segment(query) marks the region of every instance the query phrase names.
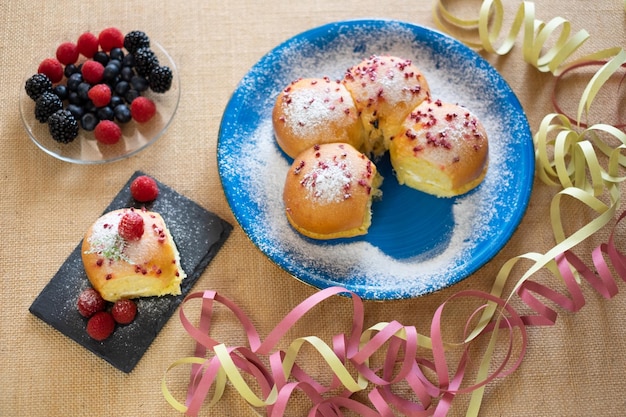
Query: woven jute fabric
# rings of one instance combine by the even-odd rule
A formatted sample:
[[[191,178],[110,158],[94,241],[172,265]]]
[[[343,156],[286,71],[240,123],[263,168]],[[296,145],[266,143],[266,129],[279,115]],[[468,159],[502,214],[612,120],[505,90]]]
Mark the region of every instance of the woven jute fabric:
[[[0,229],[2,233],[0,247],[0,416],[43,416],[160,417],[181,415],[164,400],[160,382],[169,364],[193,353],[193,343],[174,314],[131,374],[122,373],[29,313],[29,306],[81,239],[82,235],[136,170],[146,171],[234,225],[231,236],[193,289],[213,289],[236,302],[252,319],[262,335],[267,334],[289,310],[317,290],[289,276],[257,249],[237,224],[224,195],[217,168],[216,151],[219,123],[230,96],[245,73],[270,49],[298,33],[329,22],[360,18],[394,18],[434,28],[431,0],[378,0],[289,2],[276,0],[204,1],[74,1],[37,2],[19,0],[0,3]],[[25,79],[37,63],[33,60],[63,41],[72,40],[85,31],[97,32],[112,25],[126,31],[140,29],[166,47],[178,65],[182,94],[177,114],[167,133],[153,145],[131,158],[105,165],[79,165],[63,162],[45,154],[28,138],[19,115],[18,98]],[[560,311],[556,325],[528,328],[529,347],[521,367],[507,378],[495,380],[486,387],[481,416],[622,416],[626,414],[626,325],[626,297],[621,281],[618,295],[608,301],[584,285],[586,304],[578,313]],[[520,225],[502,251],[475,274],[450,288],[417,299],[365,303],[365,326],[394,319],[428,334],[434,310],[451,296],[462,289],[490,290],[496,273],[507,259],[529,252],[544,253],[554,245],[549,219],[550,202],[559,189],[536,181],[528,209]],[[625,33],[623,3],[616,0],[536,0],[537,18],[547,21],[560,15],[571,22],[574,31],[585,29],[591,34],[580,53],[624,45]],[[538,71],[523,61],[520,45],[504,57],[483,54],[512,87],[527,114],[531,129],[535,132],[544,116],[553,111],[551,96],[554,76]],[[347,298],[333,297],[295,327],[288,337],[315,335],[328,341],[332,335],[349,331],[353,306]],[[259,410],[254,410],[230,387],[217,405],[201,410],[204,416],[255,416]],[[232,345],[244,343],[243,334],[233,318],[225,314],[214,322],[215,336]],[[571,81],[559,96],[566,110],[574,114],[589,71],[582,76]],[[592,219],[592,215],[578,205],[565,203],[561,213],[569,233]],[[574,248],[586,259],[593,248],[607,239],[608,229]],[[173,391],[182,402],[187,376],[175,373],[170,382]],[[463,305],[451,305],[444,320],[455,328],[455,316],[467,318]],[[450,415],[463,415],[470,397],[461,394],[454,402]],[[601,93],[607,103],[623,103],[623,91],[616,88]],[[311,351],[309,371],[323,375],[324,369]],[[512,15],[521,2],[505,1],[505,9]],[[616,116],[609,104],[603,109],[609,122]],[[472,0],[461,6],[476,10],[480,2]],[[299,410],[306,400],[296,397],[294,407]],[[535,280],[548,277],[540,271]]]

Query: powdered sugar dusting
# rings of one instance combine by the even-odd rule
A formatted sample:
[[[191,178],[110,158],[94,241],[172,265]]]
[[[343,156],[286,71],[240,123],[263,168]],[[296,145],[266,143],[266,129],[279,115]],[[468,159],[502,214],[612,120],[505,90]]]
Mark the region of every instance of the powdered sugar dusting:
[[[337,203],[351,196],[347,191],[352,181],[351,173],[352,169],[350,162],[345,160],[334,160],[331,158],[327,158],[316,165],[311,171],[304,175],[301,183],[307,191],[307,198],[316,200],[321,204]]]
[[[423,29],[396,22],[364,21],[333,25],[294,39],[273,51],[243,79],[234,98],[236,107],[246,106],[236,100],[250,101],[258,111],[258,120],[242,126],[234,110],[226,109],[218,149],[219,167],[227,197],[235,215],[246,232],[264,253],[294,276],[319,287],[342,285],[368,299],[406,298],[428,293],[455,283],[487,262],[508,239],[518,223],[526,207],[533,174],[532,145],[526,120],[516,100],[502,79],[485,63],[459,47],[457,42],[438,34],[422,33]],[[410,59],[424,74],[434,98],[464,106],[480,119],[490,138],[489,170],[483,183],[474,191],[454,199],[434,199],[397,186],[391,170],[385,174],[382,202],[373,204],[372,228],[366,237],[325,242],[305,238],[291,228],[284,214],[282,191],[286,175],[291,163],[276,147],[271,120],[271,110],[276,96],[290,80],[300,77],[322,77],[341,78],[346,69],[372,54],[388,54]]]
[[[354,105],[351,98],[343,85],[334,82],[321,80],[307,88],[301,88],[283,93],[282,109],[286,122],[298,137],[308,137],[315,136],[315,132],[322,130],[329,124],[335,124],[339,126],[347,126],[352,120],[346,116],[347,112],[353,111]]]

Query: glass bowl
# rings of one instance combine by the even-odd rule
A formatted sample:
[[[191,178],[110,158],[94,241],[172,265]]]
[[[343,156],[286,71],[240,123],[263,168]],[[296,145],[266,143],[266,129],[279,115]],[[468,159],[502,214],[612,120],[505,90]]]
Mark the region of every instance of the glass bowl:
[[[177,68],[172,58],[162,46],[151,39],[151,48],[159,60],[160,64],[169,66],[173,74],[171,89],[164,93],[156,93],[148,90],[140,94],[151,99],[156,103],[157,114],[148,122],[140,124],[132,120],[128,123],[120,124],[122,131],[122,137],[116,144],[110,145],[99,143],[95,138],[93,132],[87,131],[81,128],[76,139],[67,144],[57,142],[51,137],[46,123],[40,123],[34,116],[35,103],[26,93],[24,86],[27,79],[37,72],[37,66],[44,57],[33,63],[32,69],[24,79],[20,87],[19,103],[21,118],[28,135],[37,146],[46,153],[63,161],[80,164],[98,164],[111,162],[123,159],[133,155],[146,148],[160,138],[170,125],[176,112],[180,98],[180,82]]]

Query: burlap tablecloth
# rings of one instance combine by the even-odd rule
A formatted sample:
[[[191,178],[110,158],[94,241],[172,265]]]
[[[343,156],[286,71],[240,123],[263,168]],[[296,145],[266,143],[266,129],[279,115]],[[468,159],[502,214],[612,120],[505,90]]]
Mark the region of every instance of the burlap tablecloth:
[[[430,0],[408,1],[247,1],[79,1],[35,2],[20,0],[0,4],[0,144],[1,218],[0,271],[0,416],[179,416],[162,397],[160,383],[166,368],[177,359],[192,354],[193,344],[174,315],[132,373],[125,375],[30,314],[27,309],[95,219],[136,169],[146,171],[235,225],[232,235],[197,283],[195,289],[213,289],[238,303],[253,319],[261,334],[265,334],[294,306],[316,290],[289,276],[266,258],[236,224],[223,193],[216,165],[216,140],[221,114],[235,86],[253,64],[275,45],[304,30],[332,21],[369,17],[398,19],[434,27]],[[163,138],[136,156],[113,164],[84,166],[62,162],[43,153],[28,139],[18,113],[18,94],[33,57],[55,42],[74,38],[85,30],[98,31],[107,26],[144,30],[166,47],[179,66],[183,94],[175,120]],[[529,328],[529,349],[521,367],[510,376],[487,385],[481,416],[621,416],[626,414],[626,328],[622,320],[626,312],[624,293],[608,301],[584,286],[587,305],[576,314],[561,311],[555,326]],[[419,299],[366,303],[366,325],[394,319],[428,334],[432,313],[441,303],[461,289],[489,290],[496,274],[505,260],[530,251],[545,252],[554,245],[548,221],[549,202],[558,189],[536,182],[529,208],[518,230],[499,255],[472,276],[453,287]],[[574,32],[585,28],[592,36],[582,49],[586,53],[612,46],[624,46],[625,32],[623,4],[617,0],[536,1],[537,18],[547,21],[559,15],[571,21]],[[524,63],[518,46],[504,58],[485,54],[517,93],[534,132],[545,114],[552,111],[550,95],[554,78]],[[310,334],[326,337],[348,330],[352,314],[349,300],[336,297],[294,329],[293,336]],[[205,408],[202,415],[237,416],[256,415],[234,390],[228,389],[222,401],[212,409]],[[570,232],[590,220],[591,214],[566,203],[563,214]],[[241,330],[228,326],[229,320],[216,323],[217,336],[242,342]],[[570,112],[575,110],[584,82],[566,91],[563,100]],[[464,415],[469,396],[458,396],[450,415]],[[607,237],[606,232],[576,248],[584,255]],[[507,1],[504,6],[513,14],[521,2]],[[607,91],[607,102],[620,102],[613,91]],[[174,389],[180,397],[184,388],[182,383]]]

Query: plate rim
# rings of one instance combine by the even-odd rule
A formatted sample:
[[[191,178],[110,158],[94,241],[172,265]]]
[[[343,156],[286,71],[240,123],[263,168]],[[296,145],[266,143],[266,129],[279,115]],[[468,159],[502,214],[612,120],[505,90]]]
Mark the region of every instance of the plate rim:
[[[526,181],[519,181],[525,186],[520,188],[520,196],[516,210],[510,220],[502,225],[503,232],[498,235],[500,244],[480,249],[481,261],[472,264],[472,268],[463,267],[463,271],[452,279],[448,279],[443,285],[439,285],[418,293],[402,293],[389,296],[388,291],[384,291],[384,297],[376,296],[364,286],[355,289],[347,285],[347,289],[368,300],[382,301],[417,298],[437,292],[459,283],[477,272],[504,248],[518,228],[527,211],[533,191],[535,164],[532,135],[526,114],[519,99],[509,84],[493,65],[474,50],[453,37],[439,30],[403,20],[382,18],[358,18],[329,22],[300,32],[279,43],[268,51],[246,72],[233,91],[226,105],[219,125],[216,154],[220,181],[233,216],[248,238],[269,260],[295,279],[318,290],[332,286],[344,286],[340,283],[332,282],[331,277],[303,278],[293,273],[289,263],[283,258],[277,259],[263,250],[257,237],[250,234],[250,226],[243,220],[245,216],[237,210],[232,192],[227,185],[228,180],[223,176],[223,158],[221,158],[224,132],[232,109],[245,82],[252,72],[261,68],[277,56],[281,56],[283,50],[297,42],[310,41],[315,34],[327,34],[331,32],[335,36],[345,31],[349,32],[358,26],[375,26],[377,30],[396,25],[408,30],[414,35],[416,40],[439,41],[443,39],[454,43],[456,48],[463,51],[463,55],[474,55],[474,60],[490,73],[495,73],[500,84],[506,88],[505,98],[514,108],[518,108],[524,121],[524,138],[529,139],[524,148],[530,157],[523,162],[528,163]],[[428,39],[434,36],[441,39]],[[379,296],[382,291],[375,291]]]

